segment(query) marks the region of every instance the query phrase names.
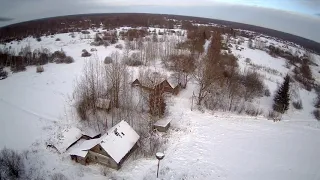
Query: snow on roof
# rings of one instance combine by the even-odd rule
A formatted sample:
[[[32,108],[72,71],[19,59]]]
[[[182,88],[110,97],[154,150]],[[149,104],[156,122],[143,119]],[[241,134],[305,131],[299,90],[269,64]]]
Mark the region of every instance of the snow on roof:
[[[103,149],[118,163],[119,163],[122,158],[129,152],[138,140],[140,137],[126,121],[121,121],[121,122],[109,129],[107,133],[100,138],[101,141],[100,144]]]
[[[75,127],[70,127],[72,128],[65,129],[62,133],[60,137],[59,137],[57,141],[54,145],[58,150],[60,153],[64,153],[71,145],[77,141],[82,137],[82,133],[81,130]]]
[[[97,107],[103,109],[108,109],[110,105],[110,100],[108,99],[98,98],[96,104]]]
[[[69,152],[68,154],[72,155],[76,155],[81,157],[85,157],[87,155],[88,151],[89,150],[98,144],[99,144],[100,139],[93,139],[91,140],[85,140],[80,143],[77,144],[79,145],[76,145],[70,148]]]
[[[93,138],[101,134],[101,133],[95,131],[91,129],[85,129],[87,130],[83,130],[82,133],[82,134],[90,137]]]
[[[162,119],[157,121],[153,124],[156,126],[161,127],[165,127],[172,121],[169,119]]]

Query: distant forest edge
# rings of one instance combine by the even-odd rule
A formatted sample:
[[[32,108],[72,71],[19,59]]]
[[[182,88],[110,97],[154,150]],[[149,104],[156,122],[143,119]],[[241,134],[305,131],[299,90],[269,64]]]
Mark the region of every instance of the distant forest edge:
[[[247,30],[277,38],[283,40],[295,43],[315,53],[320,54],[320,43],[301,37],[287,33],[257,26],[246,24],[215,19],[177,15],[157,14],[135,13],[104,13],[102,14],[85,14],[62,16],[33,20],[14,24],[3,27],[0,28],[0,42],[2,43],[14,40],[21,40],[24,38],[29,36],[38,37],[45,35],[53,35],[59,33],[77,32],[89,29],[87,28],[101,27],[101,22],[106,29],[113,29],[121,26],[140,27],[159,27],[171,29],[176,25],[180,25],[185,29],[193,28],[190,22],[202,24],[211,24],[209,23],[220,25],[219,29],[225,32],[229,29],[238,29]]]

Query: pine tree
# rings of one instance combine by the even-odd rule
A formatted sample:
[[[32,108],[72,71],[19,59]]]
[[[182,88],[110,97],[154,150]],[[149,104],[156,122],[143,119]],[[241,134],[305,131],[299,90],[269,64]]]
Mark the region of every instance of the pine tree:
[[[290,98],[289,95],[290,81],[290,77],[288,75],[284,78],[284,82],[283,83],[277,91],[277,93],[274,98],[273,110],[277,111],[278,112],[283,113],[287,110],[289,109],[289,102]]]

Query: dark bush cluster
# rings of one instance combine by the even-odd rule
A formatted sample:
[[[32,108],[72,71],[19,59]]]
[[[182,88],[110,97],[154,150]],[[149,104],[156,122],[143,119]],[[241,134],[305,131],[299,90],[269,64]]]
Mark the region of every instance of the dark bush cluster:
[[[302,102],[303,101],[300,100],[292,102],[292,104],[294,108],[299,110],[303,109]]]
[[[111,57],[109,56],[107,56],[104,60],[104,64],[111,64],[113,61]]]
[[[8,74],[4,69],[3,71],[3,67],[0,67],[0,80],[7,78]]]
[[[25,166],[24,161],[22,155],[15,151],[10,149],[5,148],[0,151],[0,179],[6,180],[10,180],[23,179],[25,175]]]
[[[82,52],[81,57],[90,57],[91,56],[91,52],[90,54],[86,49],[83,49]]]

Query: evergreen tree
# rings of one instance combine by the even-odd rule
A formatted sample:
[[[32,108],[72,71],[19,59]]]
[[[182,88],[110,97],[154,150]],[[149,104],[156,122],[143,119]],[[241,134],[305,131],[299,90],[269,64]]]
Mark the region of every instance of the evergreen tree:
[[[290,98],[289,95],[290,81],[290,77],[288,75],[284,78],[284,82],[283,83],[277,91],[277,93],[274,98],[273,110],[277,111],[278,112],[283,113],[287,110],[289,109],[289,102]]]

